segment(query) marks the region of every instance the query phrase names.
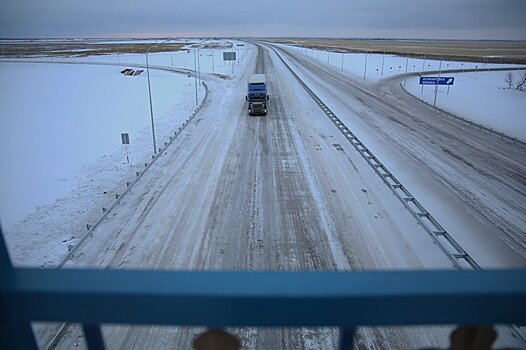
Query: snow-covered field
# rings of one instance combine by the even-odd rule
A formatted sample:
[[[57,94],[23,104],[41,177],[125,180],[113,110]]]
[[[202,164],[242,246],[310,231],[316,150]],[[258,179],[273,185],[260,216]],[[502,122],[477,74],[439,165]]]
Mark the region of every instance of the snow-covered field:
[[[146,74],[134,77],[121,75],[121,67],[80,65],[4,63],[0,65],[0,73],[3,78],[0,83],[0,110],[3,117],[0,121],[0,158],[5,170],[0,174],[0,211],[3,225],[10,227],[36,206],[50,203],[75,188],[87,169],[81,169],[88,164],[104,162],[110,154],[120,155],[113,159],[116,171],[133,170],[126,162],[125,146],[121,144],[121,133],[130,133],[129,157],[133,165],[146,158],[153,150],[152,146]],[[153,100],[158,142],[166,142],[167,134],[176,128],[191,112],[196,103],[191,94],[195,91],[194,80],[183,75],[151,70]],[[105,174],[111,179],[117,174]]]
[[[446,75],[455,77],[454,85],[449,88],[445,86],[439,86],[436,102],[437,106],[458,116],[503,133],[509,136],[514,137],[526,142],[526,91],[519,91],[513,87],[509,90],[506,81],[508,72],[480,72],[453,74]],[[435,86],[420,86],[418,77],[406,80],[406,89],[415,96],[433,105],[435,96]],[[526,71],[512,71],[515,83],[524,75]]]

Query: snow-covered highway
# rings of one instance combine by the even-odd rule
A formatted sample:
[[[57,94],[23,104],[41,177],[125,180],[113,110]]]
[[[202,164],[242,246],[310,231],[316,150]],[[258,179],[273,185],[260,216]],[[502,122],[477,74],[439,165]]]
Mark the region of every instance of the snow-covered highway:
[[[526,219],[526,209],[524,205],[526,190],[526,156],[523,144],[506,141],[462,124],[434,108],[418,103],[401,89],[398,80],[388,80],[372,86],[367,86],[347,78],[337,71],[289,52],[281,51],[308,84],[324,101],[406,185],[433,215],[450,231],[455,233],[455,237],[484,268],[495,267],[524,266],[526,257],[525,241]]]
[[[452,268],[451,264],[411,215],[304,90],[273,50],[263,44],[251,48],[247,70],[232,80],[213,75],[203,75],[210,89],[202,110],[117,207],[66,263],[64,267],[224,270],[337,270]],[[484,135],[478,130],[466,128],[408,97],[394,80],[384,85],[366,86],[297,54],[279,48],[280,54],[321,99],[353,130],[483,267],[524,267],[526,263],[525,237],[526,155],[522,146]],[[289,349],[300,348],[335,348],[338,340],[338,330],[326,329],[233,329],[247,348]],[[190,348],[192,339],[201,329],[111,326],[102,328],[109,348]],[[360,329],[358,345],[364,348],[409,348],[429,346],[444,346],[449,342],[446,328],[376,329]],[[265,117],[248,117],[245,104],[246,82],[251,73],[267,73],[270,89],[269,114]],[[56,336],[57,327],[39,327],[38,332],[42,346],[67,349],[79,343],[80,330],[67,326]]]

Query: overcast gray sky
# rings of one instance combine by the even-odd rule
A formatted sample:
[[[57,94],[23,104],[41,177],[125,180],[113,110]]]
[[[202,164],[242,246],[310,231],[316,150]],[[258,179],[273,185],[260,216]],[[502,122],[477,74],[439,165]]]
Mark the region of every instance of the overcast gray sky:
[[[32,37],[132,37],[173,36],[268,36],[341,37],[422,38],[439,39],[493,39],[526,40],[526,0],[295,0],[128,0],[0,0],[0,37],[7,38]]]

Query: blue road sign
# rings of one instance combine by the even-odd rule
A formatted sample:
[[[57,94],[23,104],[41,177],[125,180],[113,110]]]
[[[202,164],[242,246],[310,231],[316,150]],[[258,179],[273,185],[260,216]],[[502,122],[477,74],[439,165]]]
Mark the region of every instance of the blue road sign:
[[[454,77],[420,77],[420,85],[453,85],[454,83]]]

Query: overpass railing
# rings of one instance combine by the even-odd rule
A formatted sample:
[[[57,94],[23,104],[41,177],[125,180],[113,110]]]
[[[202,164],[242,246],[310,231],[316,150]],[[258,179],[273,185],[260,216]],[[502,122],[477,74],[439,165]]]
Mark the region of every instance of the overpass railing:
[[[83,325],[89,349],[104,349],[104,343],[99,324],[145,324],[199,326],[218,328],[230,326],[272,327],[341,327],[340,349],[352,349],[354,330],[360,326],[429,325],[450,324],[463,325],[526,324],[526,270],[473,271],[289,272],[246,272],[128,270],[50,269],[16,268],[11,265],[3,238],[0,234],[0,311],[2,327],[0,338],[0,348],[38,348],[30,326],[31,321],[75,322]]]

